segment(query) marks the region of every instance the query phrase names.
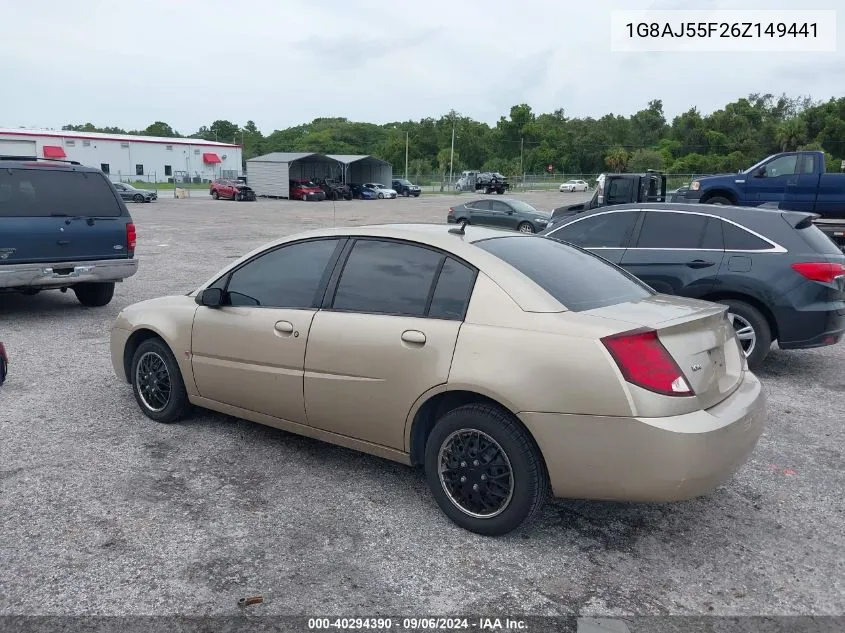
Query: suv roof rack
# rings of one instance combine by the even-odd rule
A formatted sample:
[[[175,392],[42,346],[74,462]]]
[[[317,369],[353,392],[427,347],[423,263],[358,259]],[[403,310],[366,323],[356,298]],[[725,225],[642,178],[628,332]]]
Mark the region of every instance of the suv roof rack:
[[[34,156],[18,156],[0,155],[0,161],[43,161],[58,162],[81,166],[81,162],[64,159],[49,158]]]

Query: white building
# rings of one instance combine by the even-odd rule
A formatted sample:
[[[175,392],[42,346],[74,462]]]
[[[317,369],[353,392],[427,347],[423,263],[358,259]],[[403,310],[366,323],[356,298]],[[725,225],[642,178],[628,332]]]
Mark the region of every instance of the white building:
[[[179,183],[189,179],[195,182],[209,181],[217,177],[234,177],[242,174],[242,148],[238,145],[198,139],[175,138],[48,130],[0,128],[0,155],[31,156],[50,158],[64,158],[99,168],[115,181],[167,182],[174,177]]]

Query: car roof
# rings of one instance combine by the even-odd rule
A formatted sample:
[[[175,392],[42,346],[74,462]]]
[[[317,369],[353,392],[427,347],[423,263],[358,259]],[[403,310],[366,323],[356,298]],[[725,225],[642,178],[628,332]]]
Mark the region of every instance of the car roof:
[[[464,227],[464,234],[449,233],[455,225],[429,223],[405,224],[384,224],[316,229],[284,237],[262,245],[218,272],[196,291],[203,289],[228,271],[236,267],[246,260],[271,248],[295,241],[325,237],[369,237],[410,241],[442,250],[464,260],[482,271],[504,290],[526,312],[560,312],[566,310],[562,305],[519,271],[498,257],[478,247],[475,243],[482,240],[498,238],[527,239],[548,239],[541,236],[520,233],[515,231],[468,225]]]
[[[0,167],[7,168],[31,169],[35,168],[45,170],[88,172],[101,172],[99,168],[79,164],[72,161],[53,160],[43,159],[38,157],[28,158],[21,157],[20,159],[0,159]]]
[[[757,217],[764,217],[764,215],[780,214],[785,211],[778,209],[724,205],[718,205],[698,203],[670,202],[663,203],[653,202],[645,203],[628,203],[601,207],[580,213],[573,217],[584,217],[613,211],[632,210],[649,210],[691,212],[716,216],[731,220],[738,221],[750,215],[761,214]]]

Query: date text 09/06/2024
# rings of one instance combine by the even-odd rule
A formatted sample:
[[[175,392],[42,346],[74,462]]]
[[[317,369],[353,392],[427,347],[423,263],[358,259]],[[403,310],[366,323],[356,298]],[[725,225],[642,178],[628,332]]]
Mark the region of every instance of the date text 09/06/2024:
[[[318,618],[309,618],[307,624],[309,630],[359,630],[382,631],[432,631],[455,630],[504,631],[508,630],[521,631],[527,631],[527,624],[524,620],[507,618],[486,617],[476,618],[457,617],[453,618],[433,617],[405,617],[401,618],[373,617],[350,617],[346,618],[332,617],[322,617]]]
[[[685,22],[673,23],[644,22],[636,23],[630,22],[625,25],[629,38],[790,38],[814,38],[818,36],[817,23],[776,23],[742,22],[733,23],[719,22]]]

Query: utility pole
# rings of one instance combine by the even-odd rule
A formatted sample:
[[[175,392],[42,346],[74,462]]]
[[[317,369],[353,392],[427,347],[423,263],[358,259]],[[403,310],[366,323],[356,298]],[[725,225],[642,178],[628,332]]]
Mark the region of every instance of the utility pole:
[[[408,161],[409,139],[409,134],[406,130],[406,136],[405,159],[405,174],[404,176],[407,181],[408,175]]]
[[[452,185],[453,171],[454,144],[455,142],[455,127],[453,122],[450,159],[450,175],[449,184]]]
[[[520,177],[523,178],[523,184],[524,182],[524,171],[523,166],[524,144],[524,137],[521,137],[520,160]]]

